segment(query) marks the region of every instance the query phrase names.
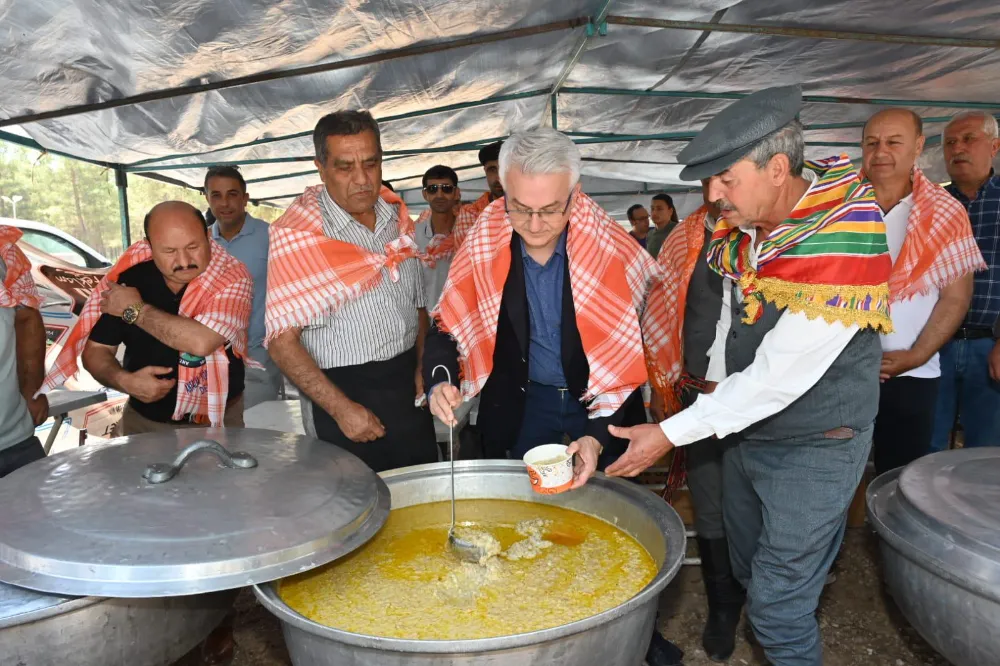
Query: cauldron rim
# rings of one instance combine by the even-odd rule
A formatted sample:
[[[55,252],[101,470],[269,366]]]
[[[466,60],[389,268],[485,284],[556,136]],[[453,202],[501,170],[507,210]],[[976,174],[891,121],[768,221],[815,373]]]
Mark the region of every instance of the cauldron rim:
[[[290,608],[278,597],[277,584],[281,581],[273,581],[252,586],[254,593],[261,604],[282,621],[310,634],[346,645],[401,653],[441,653],[488,652],[523,647],[556,640],[607,624],[645,604],[656,601],[657,596],[674,578],[683,564],[686,550],[686,532],[681,518],[667,502],[642,486],[598,473],[582,490],[592,492],[596,489],[624,497],[657,524],[666,544],[678,544],[665,549],[665,556],[655,577],[646,586],[630,599],[605,611],[574,622],[532,632],[477,639],[443,640],[404,639],[365,635],[333,628],[308,619]],[[472,460],[455,462],[456,476],[488,473],[523,476],[525,485],[529,483],[522,461],[498,460]],[[439,476],[449,466],[449,462],[412,466],[380,474],[391,490],[395,481],[399,481]],[[530,497],[539,501],[558,501],[560,496],[493,497],[460,497],[472,499],[522,499]]]

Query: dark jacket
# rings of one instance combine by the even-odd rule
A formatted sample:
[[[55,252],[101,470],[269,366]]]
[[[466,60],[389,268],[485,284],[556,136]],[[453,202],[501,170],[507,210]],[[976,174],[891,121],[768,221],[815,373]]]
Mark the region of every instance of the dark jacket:
[[[528,382],[528,349],[530,330],[523,264],[518,235],[512,237],[511,264],[500,307],[493,370],[481,392],[477,427],[482,435],[486,457],[502,459],[517,441],[525,409],[525,393]],[[572,395],[579,397],[586,392],[590,371],[577,326],[567,260],[563,283],[562,314],[562,363],[567,385]],[[600,461],[601,469],[611,463],[625,451],[627,441],[611,437],[607,425],[630,426],[647,422],[641,391],[637,389],[619,410],[609,417],[589,419],[586,433],[599,441],[605,449]],[[423,368],[425,386],[430,387],[442,381],[443,373],[431,378],[431,370],[440,364],[447,367],[456,386],[459,374],[457,345],[453,339],[432,324],[427,336],[424,349]]]

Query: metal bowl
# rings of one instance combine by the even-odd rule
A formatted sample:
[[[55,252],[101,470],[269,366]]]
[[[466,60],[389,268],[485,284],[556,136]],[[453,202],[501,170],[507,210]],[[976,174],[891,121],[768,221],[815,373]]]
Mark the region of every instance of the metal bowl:
[[[998,510],[996,496],[1000,491],[1000,448],[944,451],[928,456],[907,467],[882,474],[867,488],[867,517],[879,535],[885,582],[893,598],[908,621],[933,648],[956,666],[995,666],[1000,649],[1000,634],[996,629],[1000,611],[1000,551],[995,523]]]
[[[197,646],[220,622],[231,607],[238,590],[197,595],[152,599],[122,599],[91,597],[68,598],[43,594],[0,583],[0,666],[108,666],[112,664],[127,664],[131,666],[169,666]]]
[[[641,542],[660,567],[656,576],[642,591],[625,603],[588,618],[554,628],[522,634],[483,639],[446,641],[396,639],[356,634],[321,625],[295,612],[278,597],[276,582],[254,586],[254,592],[264,606],[281,620],[288,651],[295,666],[432,666],[487,664],[494,666],[537,666],[561,663],[577,666],[634,666],[642,661],[654,628],[658,595],[677,573],[684,559],[686,540],[683,522],[670,506],[654,494],[633,483],[597,476],[582,489],[556,495],[543,495],[533,492],[523,464],[519,461],[479,460],[456,462],[456,496],[461,499],[510,499],[552,504],[595,516],[614,524]],[[436,463],[390,471],[381,475],[391,492],[392,507],[397,508],[449,499],[448,463]]]

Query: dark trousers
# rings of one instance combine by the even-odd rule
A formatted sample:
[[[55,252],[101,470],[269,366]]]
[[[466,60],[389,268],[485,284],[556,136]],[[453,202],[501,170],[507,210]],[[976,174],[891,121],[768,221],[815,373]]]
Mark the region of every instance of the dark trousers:
[[[37,437],[31,436],[30,438],[0,451],[0,478],[4,477],[23,466],[45,457],[45,452]]]
[[[930,452],[940,382],[939,378],[894,377],[881,384],[879,408],[875,423],[873,443],[876,474],[881,474],[892,469],[906,465]]]
[[[567,390],[545,385],[529,382],[526,392],[524,416],[517,442],[509,452],[510,459],[520,459],[532,448],[545,444],[562,444],[567,436],[571,442],[582,437],[587,433],[588,412],[585,406]],[[624,451],[620,444],[613,442],[606,446],[599,460],[598,468],[602,470],[616,460]],[[493,457],[503,457],[502,453],[493,452]]]
[[[376,472],[413,465],[439,461],[432,417],[428,409],[415,407],[415,377],[417,358],[415,348],[389,360],[324,370],[327,377],[351,400],[369,409],[381,422],[385,429],[385,436],[371,442],[354,442],[345,436],[333,418],[315,405],[312,410],[315,430],[317,438],[336,445],[357,456]]]

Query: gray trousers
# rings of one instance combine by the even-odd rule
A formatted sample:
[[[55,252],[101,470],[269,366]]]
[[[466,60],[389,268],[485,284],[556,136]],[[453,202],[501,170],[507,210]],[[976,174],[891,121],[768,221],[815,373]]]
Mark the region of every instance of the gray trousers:
[[[873,425],[860,430],[843,429],[823,435],[773,441],[741,439],[723,455],[724,519],[734,575],[747,590],[747,614],[752,627],[772,666],[822,666],[822,647],[815,613],[827,574],[841,545],[846,527],[847,513],[861,478],[872,443]]]
[[[723,489],[722,468],[724,451],[733,444],[733,437],[721,439],[711,438],[693,443],[685,447],[687,484],[694,510],[694,527],[699,537],[707,539],[720,539],[726,536],[723,518]],[[679,398],[686,409],[695,402],[700,392],[688,384],[681,392]]]
[[[720,539],[726,536],[723,515],[723,460],[725,451],[732,445],[732,438],[718,439],[711,438],[690,444],[684,448],[686,457],[687,483],[694,510],[694,527],[699,537],[707,539]]]

